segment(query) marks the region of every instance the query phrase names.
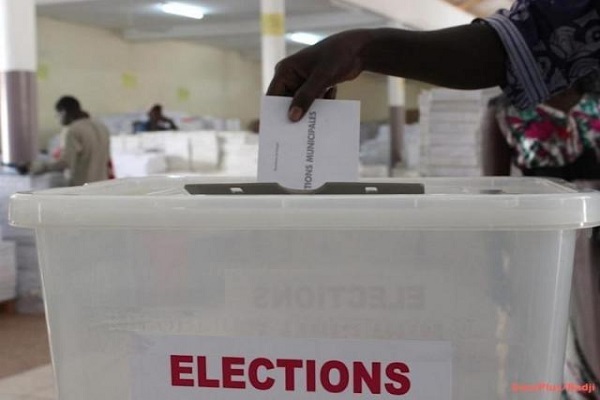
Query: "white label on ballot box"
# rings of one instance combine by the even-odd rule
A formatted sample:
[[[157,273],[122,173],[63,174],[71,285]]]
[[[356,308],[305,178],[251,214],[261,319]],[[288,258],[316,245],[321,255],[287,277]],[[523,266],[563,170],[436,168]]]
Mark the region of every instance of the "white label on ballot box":
[[[452,391],[452,351],[450,342],[400,341],[368,341],[358,340],[200,337],[182,336],[136,336],[133,363],[133,400],[140,400],[206,400],[325,399],[371,399],[450,400]]]
[[[276,182],[287,188],[306,190],[313,190],[328,182],[353,182],[358,179],[359,161],[360,103],[356,101],[317,100],[302,120],[296,123],[290,122],[287,116],[291,98],[267,96],[263,98],[261,111],[259,145],[258,180],[262,182]]]

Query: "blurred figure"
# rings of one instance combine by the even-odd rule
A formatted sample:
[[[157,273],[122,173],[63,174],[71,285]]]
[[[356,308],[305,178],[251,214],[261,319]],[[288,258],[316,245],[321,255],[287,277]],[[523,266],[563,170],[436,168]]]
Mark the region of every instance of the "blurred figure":
[[[54,171],[67,171],[69,186],[76,186],[109,179],[110,157],[110,135],[108,129],[100,122],[90,118],[89,114],[82,110],[80,103],[76,98],[69,96],[64,96],[57,102],[55,108],[61,124],[65,127],[61,135],[63,139],[62,150],[55,155],[56,160],[49,162],[36,162],[32,165],[31,172],[37,174]]]
[[[600,99],[597,76],[591,76],[534,108],[520,110],[515,107],[503,96],[492,100],[483,122],[483,155],[485,175],[499,176],[510,175],[511,160],[525,176],[550,177],[573,181],[580,187],[600,188]],[[564,382],[573,382],[581,385],[599,382],[600,374],[600,311],[598,307],[600,296],[600,254],[599,229],[595,228],[591,238],[583,234],[578,236],[576,257],[574,266],[569,331],[565,361]],[[568,400],[599,399],[599,393],[584,395],[571,392],[563,392],[563,398]]]
[[[142,131],[148,132],[163,131],[173,131],[178,130],[177,125],[170,119],[163,115],[163,109],[161,105],[157,104],[152,107],[148,113],[148,120],[143,126]]]
[[[582,179],[600,179],[600,159],[598,155],[600,147],[600,96],[586,87],[586,83],[582,82],[533,108],[520,110],[509,103],[505,96],[492,101],[484,123],[484,133],[485,153],[486,175],[509,175],[511,160],[521,171],[526,176],[552,177],[572,181]]]
[[[259,134],[260,130],[260,120],[258,119],[254,119],[249,123],[248,128],[249,131],[255,134]]]

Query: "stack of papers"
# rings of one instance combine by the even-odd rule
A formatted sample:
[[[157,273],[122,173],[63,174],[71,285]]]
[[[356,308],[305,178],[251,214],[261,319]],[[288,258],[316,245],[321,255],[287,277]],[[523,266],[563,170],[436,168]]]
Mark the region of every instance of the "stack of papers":
[[[238,132],[222,132],[218,134],[221,145],[222,156],[221,163],[221,174],[227,176],[250,177],[256,177],[257,173],[258,157],[258,142],[256,134],[247,132],[240,131]]]
[[[17,268],[17,312],[27,314],[39,314],[44,312],[44,303],[40,270],[36,245],[23,242],[17,242],[16,250]]]
[[[38,176],[23,176],[8,174],[0,174],[0,222],[2,237],[6,242],[0,242],[0,282],[1,290],[0,298],[5,297],[15,298],[14,291],[16,288],[17,306],[17,311],[21,313],[41,313],[44,309],[41,280],[33,230],[13,227],[8,224],[8,206],[10,196],[16,192],[46,189],[61,186],[65,184],[63,173],[51,173]]]
[[[17,279],[16,256],[16,248],[14,242],[0,242],[0,302],[11,300],[16,298],[17,294]]]
[[[167,166],[169,171],[180,172],[191,171],[191,146],[188,136],[184,135],[175,134],[168,137],[164,144],[164,152],[166,159]]]
[[[112,157],[113,167],[117,179],[135,177],[143,177],[153,175],[167,173],[167,162],[164,153],[147,153],[139,151],[137,152],[123,153],[113,153]]]
[[[443,89],[435,89],[422,94],[420,98],[420,122],[421,140],[420,173],[425,176],[479,176],[483,175],[481,153],[481,133],[480,128],[482,119],[490,99],[499,94],[498,90],[463,91]]]
[[[189,134],[191,152],[190,157],[192,171],[197,172],[214,172],[218,167],[220,159],[220,152],[219,143],[216,132],[205,131]]]

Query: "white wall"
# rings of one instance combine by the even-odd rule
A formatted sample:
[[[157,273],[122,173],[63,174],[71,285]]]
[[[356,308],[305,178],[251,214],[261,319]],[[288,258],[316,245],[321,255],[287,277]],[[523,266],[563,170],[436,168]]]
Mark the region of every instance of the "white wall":
[[[193,115],[209,115],[228,118],[241,118],[245,123],[258,117],[261,91],[261,72],[259,63],[240,57],[237,53],[180,41],[141,43],[127,42],[111,31],[73,24],[46,18],[38,18],[39,49],[39,107],[41,138],[41,146],[60,129],[55,117],[54,104],[59,97],[66,94],[74,95],[82,101],[84,108],[94,115],[146,110],[154,103],[161,103],[168,109],[186,111]],[[362,104],[362,121],[379,121],[388,119],[387,86],[386,78],[372,74],[363,74],[358,80],[340,85],[339,98],[360,100]],[[407,108],[415,108],[419,85],[410,81],[407,85]]]
[[[65,94],[74,95],[82,101],[84,108],[94,115],[146,110],[154,103],[162,103],[168,109],[185,111],[195,115],[207,115],[230,118],[236,117],[248,121],[257,117],[259,112],[258,101],[261,95],[260,78],[260,67],[257,63],[242,59],[238,54],[209,47],[182,42],[129,43],[110,31],[66,23],[46,18],[38,18],[39,49],[39,86],[40,126],[43,137],[54,133],[58,128],[54,115],[54,104],[59,97]]]
[[[363,121],[383,121],[389,119],[388,88],[388,82],[387,77],[374,74],[364,74],[356,81],[342,84],[339,88],[339,98],[357,99],[361,100],[361,117]],[[406,80],[406,110],[419,109],[418,98],[422,91],[433,88],[434,86],[420,82],[411,80]]]
[[[338,98],[343,99],[361,100],[361,121],[376,121],[387,120],[389,116],[389,110],[387,88],[387,78],[385,77],[373,74],[362,74],[357,80],[344,83],[338,86]]]

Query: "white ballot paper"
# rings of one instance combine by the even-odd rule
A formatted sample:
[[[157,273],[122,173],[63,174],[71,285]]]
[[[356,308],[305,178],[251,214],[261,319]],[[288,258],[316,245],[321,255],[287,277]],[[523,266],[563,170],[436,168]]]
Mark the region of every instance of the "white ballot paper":
[[[263,97],[260,122],[258,173],[258,182],[275,182],[290,189],[313,190],[328,182],[353,182],[358,180],[359,163],[360,105],[359,101],[323,100],[316,100],[309,111],[302,120],[296,123],[291,123],[287,117],[292,98],[267,96]]]

